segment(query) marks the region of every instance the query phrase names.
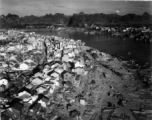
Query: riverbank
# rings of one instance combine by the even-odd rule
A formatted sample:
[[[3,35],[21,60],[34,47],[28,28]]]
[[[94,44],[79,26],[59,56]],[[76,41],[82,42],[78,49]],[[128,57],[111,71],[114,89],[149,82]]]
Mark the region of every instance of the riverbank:
[[[123,40],[123,37],[114,37],[109,35],[103,34],[96,35],[84,34],[84,32],[81,32],[74,29],[74,30],[69,29],[69,31],[65,30],[53,31],[37,30],[33,32],[37,32],[35,33],[42,35],[53,36],[53,35],[68,39],[81,40],[86,43],[86,45],[100,50],[109,54],[114,55],[119,54],[117,55],[125,57],[128,60],[134,60],[138,61],[138,64],[143,64],[148,63],[150,67],[152,64],[152,60],[151,62],[152,56],[152,55],[150,51],[151,47],[152,47],[152,43],[148,43],[135,41],[131,40]],[[5,44],[6,42],[7,41],[2,42]],[[145,57],[140,57],[143,56]]]
[[[152,42],[152,32],[150,28],[146,27],[124,27],[120,26],[108,27],[98,26],[93,24],[91,27],[78,28],[76,27],[58,27],[54,28],[56,27],[50,28],[33,28],[19,29],[20,31],[27,32],[31,32],[36,31],[34,32],[45,31],[50,32],[61,31],[65,31],[78,32],[82,32],[87,35],[99,35],[103,34],[112,36],[117,37],[123,37],[123,40],[130,40],[140,42]],[[4,31],[5,30],[0,30],[0,31]]]
[[[25,36],[20,38],[20,44],[14,41],[7,45],[1,47],[1,80],[0,78],[1,90],[0,99],[2,102],[2,119],[7,116],[11,117],[28,120],[29,118],[53,120],[61,119],[66,120],[99,120],[103,119],[105,120],[119,118],[119,119],[136,120],[142,119],[147,120],[151,120],[152,110],[152,106],[151,102],[152,94],[152,87],[150,86],[152,82],[151,77],[151,68],[143,70],[139,68],[133,67],[134,63],[118,59],[110,55],[93,48],[85,46],[83,42],[79,40],[75,41],[71,39],[67,39],[55,36],[47,36],[35,34],[34,32],[30,33],[18,32],[15,37],[20,35]],[[144,83],[149,82],[148,88],[145,88]],[[20,105],[19,109],[15,106]]]
[[[24,29],[16,29],[16,30],[22,31],[22,32],[33,32],[34,30],[36,33],[37,31],[49,31],[52,32],[52,31],[76,31],[76,32],[84,32],[85,31],[85,28],[74,28],[74,27],[58,27],[53,29],[52,28],[24,28]],[[4,32],[12,29],[0,29],[0,32]],[[13,30],[13,29],[12,30]],[[14,30],[15,30],[15,29]]]

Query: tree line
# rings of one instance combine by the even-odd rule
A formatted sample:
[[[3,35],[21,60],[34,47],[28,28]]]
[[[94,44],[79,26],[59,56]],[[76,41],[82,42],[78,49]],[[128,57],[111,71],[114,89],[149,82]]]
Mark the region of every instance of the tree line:
[[[125,25],[129,24],[140,25],[148,25],[148,26],[152,24],[152,15],[146,12],[141,15],[131,14],[122,15],[114,14],[106,14],[100,13],[90,14],[86,14],[82,12],[80,12],[80,13],[69,16],[59,13],[54,14],[54,15],[50,13],[43,16],[33,16],[35,15],[20,17],[19,16],[14,14],[2,15],[0,17],[0,28],[25,28],[28,26],[42,26],[44,27],[49,26],[53,24],[64,24],[70,27],[88,27],[94,24],[105,26],[116,25]]]

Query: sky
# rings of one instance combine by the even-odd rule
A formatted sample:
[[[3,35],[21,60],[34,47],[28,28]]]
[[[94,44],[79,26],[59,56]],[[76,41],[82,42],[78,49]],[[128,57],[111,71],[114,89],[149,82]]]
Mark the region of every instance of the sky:
[[[142,14],[145,12],[152,14],[152,1],[117,1],[111,0],[113,1],[107,0],[109,1],[97,0],[0,0],[0,15],[2,14],[7,15],[8,13],[20,15],[19,16],[33,15],[40,16],[52,13],[52,14],[59,13],[63,13],[66,15],[73,15],[71,14],[82,12],[90,14],[93,13],[106,13],[104,14],[116,13],[122,15],[128,14],[129,13],[133,13],[141,15]]]

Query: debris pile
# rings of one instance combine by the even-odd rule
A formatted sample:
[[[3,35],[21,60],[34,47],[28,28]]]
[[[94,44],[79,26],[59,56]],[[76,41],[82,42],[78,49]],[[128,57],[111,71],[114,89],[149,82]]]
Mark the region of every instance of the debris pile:
[[[44,36],[32,33],[15,32],[18,34],[9,35],[8,31],[8,38],[10,37],[14,38],[9,44],[1,45],[0,59],[1,61],[0,66],[0,103],[2,120],[10,120],[8,119],[17,120],[103,120],[113,119],[138,120],[144,118],[148,120],[152,117],[152,106],[150,102],[151,98],[150,88],[145,90],[139,82],[134,71],[126,67],[127,62],[116,59],[107,54],[83,45],[85,44],[79,40],[75,41],[54,36]],[[19,35],[24,37],[16,42]]]

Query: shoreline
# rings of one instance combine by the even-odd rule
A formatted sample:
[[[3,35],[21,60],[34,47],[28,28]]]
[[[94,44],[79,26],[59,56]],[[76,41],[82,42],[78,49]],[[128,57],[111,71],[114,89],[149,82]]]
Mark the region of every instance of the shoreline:
[[[31,32],[36,31],[34,32],[43,31],[47,31],[51,32],[58,31],[67,31],[82,32],[87,35],[104,35],[116,37],[122,37],[124,41],[125,40],[130,40],[138,42],[149,43],[151,43],[152,41],[151,36],[152,38],[152,32],[150,28],[142,27],[138,28],[134,27],[127,27],[123,28],[119,27],[106,27],[93,25],[95,26],[89,28],[85,28],[69,27],[65,26],[67,27],[60,27],[54,28],[56,27],[50,28],[31,28],[17,29],[23,32]],[[4,29],[5,32],[6,31],[10,29],[8,29]],[[0,30],[1,31],[2,31],[4,30]]]
[[[134,59],[130,59],[126,58],[123,56],[121,56],[117,54],[110,54],[105,52],[107,54],[108,54],[119,59],[127,61],[133,61],[139,65],[139,66],[143,66],[152,67],[149,63],[145,62],[139,62],[138,60]],[[50,31],[50,29],[22,29],[19,31],[24,32],[28,32],[29,33],[35,31],[33,32],[42,31]],[[84,32],[78,29],[74,29],[72,30],[71,28],[71,31],[82,32]],[[4,39],[7,37],[0,36],[0,39]],[[101,52],[103,52],[105,51],[100,50],[102,49],[97,49]],[[2,30],[4,31],[0,31],[1,32],[8,31],[6,30]],[[69,29],[65,30],[65,31],[69,31],[67,30]]]

